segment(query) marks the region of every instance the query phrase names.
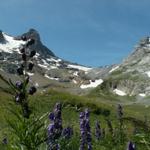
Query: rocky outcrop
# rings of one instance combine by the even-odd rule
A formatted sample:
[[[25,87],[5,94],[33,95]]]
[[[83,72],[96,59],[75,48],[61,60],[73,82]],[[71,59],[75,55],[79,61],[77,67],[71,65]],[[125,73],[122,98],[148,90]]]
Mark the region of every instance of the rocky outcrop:
[[[39,33],[35,29],[31,29],[26,33],[22,34],[21,36],[17,36],[16,39],[20,40],[24,39],[22,40],[34,39],[35,41],[35,42],[31,47],[31,49],[35,49],[37,52],[43,56],[43,58],[47,57],[47,55],[49,55],[53,57],[55,57],[55,55],[52,51],[42,44]]]
[[[5,43],[6,42],[2,32],[0,29],[0,43]]]

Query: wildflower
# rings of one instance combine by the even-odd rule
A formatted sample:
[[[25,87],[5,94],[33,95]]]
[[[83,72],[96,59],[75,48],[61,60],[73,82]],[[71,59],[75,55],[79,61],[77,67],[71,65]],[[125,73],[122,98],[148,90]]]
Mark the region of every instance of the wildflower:
[[[6,145],[8,144],[8,139],[5,137],[2,141],[3,144]]]
[[[135,150],[135,144],[133,144],[130,140],[128,143],[127,150]]]
[[[17,70],[18,75],[23,75],[23,68],[21,67],[20,66]]]
[[[95,126],[95,135],[97,140],[99,140],[101,137],[102,136],[100,124],[97,120]]]
[[[25,53],[22,53],[22,60],[25,61],[26,61],[27,57]]]
[[[57,149],[59,150],[60,148],[56,140],[61,136],[62,132],[62,125],[61,110],[61,105],[60,103],[56,103],[55,107],[54,108],[53,113],[52,111],[49,115],[49,119],[53,122],[50,124],[49,125],[47,130],[48,132],[48,150],[52,150]]]
[[[80,113],[80,128],[81,138],[80,142],[81,140],[80,146],[80,150],[84,150],[84,149],[87,145],[88,150],[92,150],[91,139],[92,141],[91,134],[89,120],[89,111],[87,108],[85,111]]]
[[[68,126],[68,127],[63,129],[62,134],[62,136],[66,139],[72,138],[71,137],[73,134],[73,129],[72,128]]]
[[[49,119],[53,121],[54,119],[54,113],[51,112],[49,115]]]
[[[118,119],[121,119],[123,115],[123,109],[121,105],[119,104],[118,103],[117,109],[117,113]]]
[[[25,48],[23,47],[19,50],[20,52],[21,53],[25,53]]]
[[[30,86],[29,93],[31,95],[33,95],[36,91],[36,89],[33,85],[31,88]]]
[[[23,87],[23,83],[21,81],[17,81],[16,84],[17,89],[20,89],[20,91]]]
[[[30,70],[30,72],[33,68],[34,64],[30,62],[28,65],[28,70]]]
[[[36,51],[33,50],[31,51],[29,56],[31,57],[35,56],[36,52]]]
[[[23,102],[21,101],[25,98],[25,94],[21,92],[19,93],[17,93],[15,97],[15,101],[18,103]]]

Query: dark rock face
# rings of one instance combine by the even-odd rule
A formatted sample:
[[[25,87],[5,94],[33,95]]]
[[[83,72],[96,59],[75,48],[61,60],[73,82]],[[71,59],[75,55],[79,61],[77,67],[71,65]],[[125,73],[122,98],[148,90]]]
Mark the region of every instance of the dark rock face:
[[[34,50],[36,50],[36,52],[40,54],[42,57],[43,55],[43,58],[47,57],[49,55],[53,57],[55,57],[55,54],[45,46],[43,45],[40,39],[40,35],[39,35],[38,31],[34,30],[36,29],[31,29],[26,33],[25,33],[20,36],[16,37],[16,39],[21,40],[23,38],[25,38],[25,40],[32,39],[36,40],[35,41],[35,45],[34,43],[30,48]]]
[[[0,31],[0,43],[5,43],[6,42],[1,30]]]

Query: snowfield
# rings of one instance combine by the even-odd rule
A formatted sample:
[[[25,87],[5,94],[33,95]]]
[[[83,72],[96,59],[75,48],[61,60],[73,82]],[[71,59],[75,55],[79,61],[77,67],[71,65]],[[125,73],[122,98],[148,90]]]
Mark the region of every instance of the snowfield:
[[[62,61],[61,59],[48,58],[47,57],[47,61],[54,62],[58,63]]]
[[[140,93],[139,96],[144,97],[147,95],[144,93]]]
[[[90,88],[94,88],[103,83],[103,80],[101,79],[97,79],[99,80],[95,80],[93,83],[90,79],[90,84],[86,84],[86,85],[83,84],[79,87],[82,89]]]
[[[26,73],[30,76],[33,76],[35,74],[33,73],[28,72]]]
[[[6,41],[6,43],[0,43],[0,52],[4,51],[5,52],[9,53],[13,53],[13,51],[19,52],[19,47],[20,49],[21,45],[23,45],[27,42],[20,40],[16,40],[12,37],[4,33],[3,34],[3,35]]]
[[[73,65],[69,64],[68,67],[69,68],[80,69],[78,70],[88,71],[92,69],[93,68],[83,67],[85,66]]]
[[[39,67],[49,70],[52,69],[59,69],[55,66],[50,66],[52,65],[47,66],[49,65],[38,64]]]
[[[150,76],[150,71],[147,71],[146,73],[149,78]]]
[[[108,72],[111,73],[119,68],[119,66],[117,66],[113,68]]]
[[[59,78],[55,78],[51,77],[46,74],[43,76],[45,77],[52,80],[57,80],[58,82]]]
[[[125,92],[118,89],[114,89],[113,92],[118,95],[120,96],[124,96],[127,95]]]

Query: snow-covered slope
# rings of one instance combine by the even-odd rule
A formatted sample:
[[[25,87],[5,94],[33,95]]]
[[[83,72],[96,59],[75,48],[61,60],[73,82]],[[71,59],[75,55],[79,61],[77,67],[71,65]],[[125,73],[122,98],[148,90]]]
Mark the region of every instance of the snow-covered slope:
[[[4,42],[0,43],[0,52],[13,53],[14,51],[19,52],[19,48],[27,42],[20,40],[15,40],[14,37],[10,36],[3,32],[2,33],[4,38]]]
[[[90,88],[94,88],[101,84],[102,82],[103,84],[103,80],[101,79],[100,79],[93,81],[91,79],[89,84],[83,84],[79,87],[82,89]]]

